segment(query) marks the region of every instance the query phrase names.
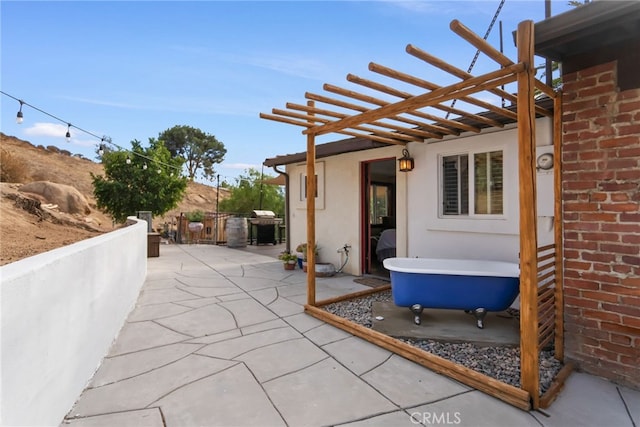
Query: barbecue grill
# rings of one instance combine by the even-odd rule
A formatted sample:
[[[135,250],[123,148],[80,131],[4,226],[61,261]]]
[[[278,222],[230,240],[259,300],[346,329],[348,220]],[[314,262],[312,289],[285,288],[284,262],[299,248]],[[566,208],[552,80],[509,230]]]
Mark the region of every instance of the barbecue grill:
[[[252,230],[254,225],[256,229],[256,245],[260,244],[271,243],[275,245],[277,243],[276,236],[276,228],[283,222],[282,218],[276,218],[275,212],[264,210],[253,210],[251,216],[250,221],[252,225]]]

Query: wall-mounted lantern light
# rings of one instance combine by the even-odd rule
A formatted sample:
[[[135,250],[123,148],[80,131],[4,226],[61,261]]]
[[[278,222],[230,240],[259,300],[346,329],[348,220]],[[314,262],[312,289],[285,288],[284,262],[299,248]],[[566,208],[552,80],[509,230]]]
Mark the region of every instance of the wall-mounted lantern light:
[[[399,169],[401,172],[405,172],[412,171],[414,168],[414,159],[410,157],[409,153],[407,149],[403,149],[402,153],[403,155],[404,156],[398,159],[399,165]]]

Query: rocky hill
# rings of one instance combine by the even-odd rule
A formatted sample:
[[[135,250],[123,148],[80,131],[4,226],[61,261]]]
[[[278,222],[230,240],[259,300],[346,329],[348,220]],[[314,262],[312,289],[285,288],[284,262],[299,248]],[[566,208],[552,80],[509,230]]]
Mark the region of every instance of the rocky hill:
[[[91,174],[103,174],[103,168],[101,164],[54,147],[35,146],[26,141],[0,133],[0,148],[2,172],[2,181],[0,185],[0,266],[5,264],[100,234],[114,230],[114,224],[109,216],[97,209],[92,187]],[[188,212],[193,210],[214,211],[217,194],[216,188],[191,181],[182,200],[176,209],[159,218],[154,218],[154,229],[161,230],[165,222],[169,222],[181,212]],[[228,196],[228,190],[220,190],[220,201]]]

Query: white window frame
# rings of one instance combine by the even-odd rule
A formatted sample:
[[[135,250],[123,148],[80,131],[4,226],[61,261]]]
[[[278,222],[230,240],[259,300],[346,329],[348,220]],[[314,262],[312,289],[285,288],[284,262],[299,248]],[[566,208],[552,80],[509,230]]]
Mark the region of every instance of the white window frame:
[[[496,146],[492,147],[484,147],[480,149],[442,153],[438,154],[438,217],[442,219],[480,219],[484,220],[497,219],[502,220],[506,218],[506,208],[508,201],[505,186],[505,168],[506,150],[504,146]],[[475,155],[495,152],[501,150],[503,158],[502,161],[502,181],[503,185],[502,192],[502,214],[475,214]],[[459,156],[466,155],[468,160],[468,214],[444,214],[444,172],[443,161],[445,157]]]

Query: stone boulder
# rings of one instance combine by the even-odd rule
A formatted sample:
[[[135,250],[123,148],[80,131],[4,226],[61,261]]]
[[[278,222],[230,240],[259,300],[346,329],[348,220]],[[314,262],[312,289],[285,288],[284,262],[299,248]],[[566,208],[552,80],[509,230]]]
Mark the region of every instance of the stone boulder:
[[[78,191],[75,187],[67,185],[45,181],[37,181],[20,186],[19,192],[28,193],[37,197],[43,203],[57,205],[59,211],[71,214],[80,214],[87,215],[92,213],[88,202],[84,195]]]

